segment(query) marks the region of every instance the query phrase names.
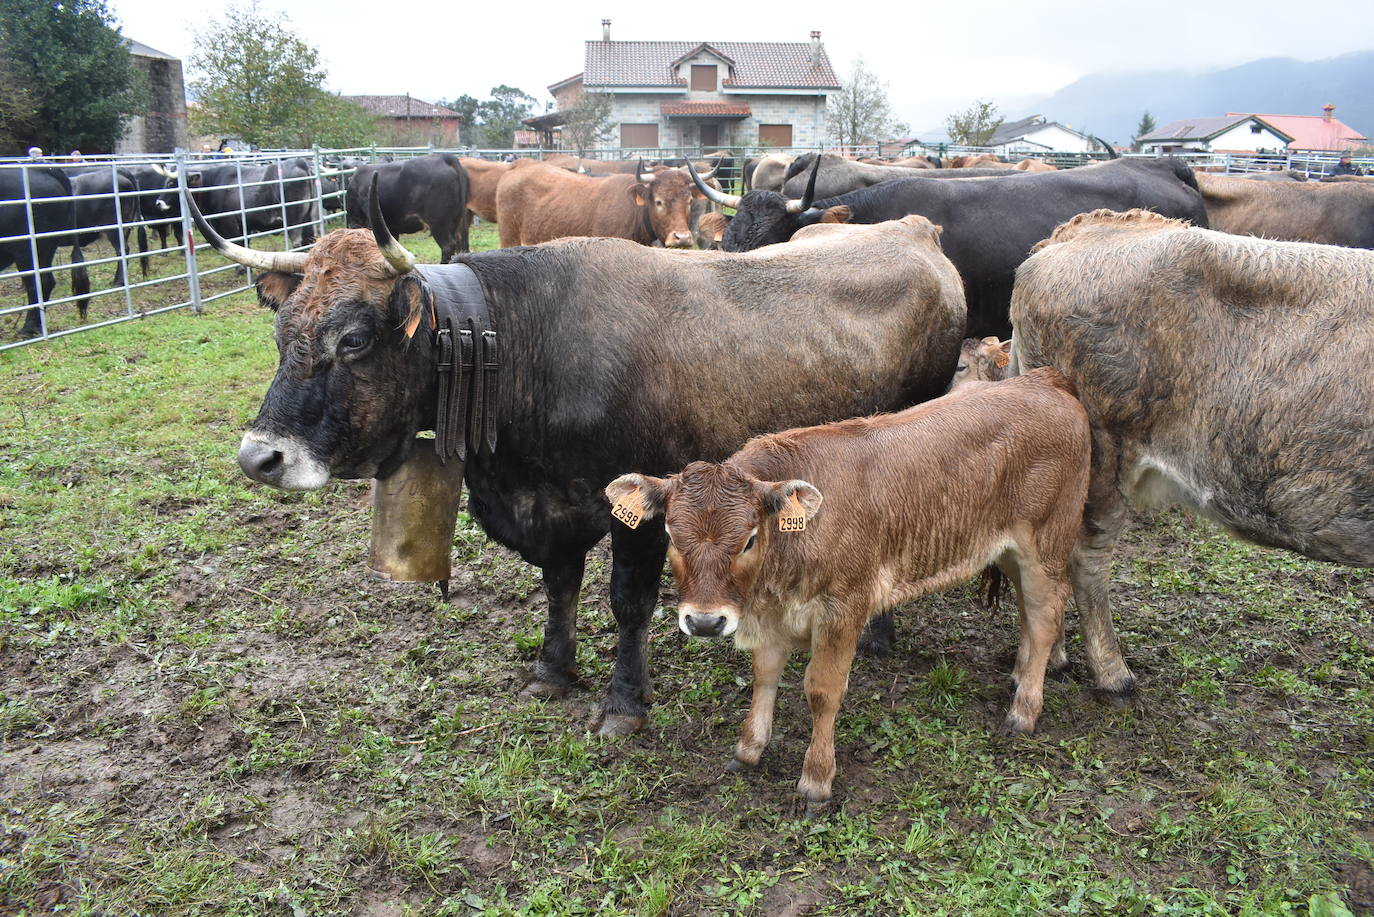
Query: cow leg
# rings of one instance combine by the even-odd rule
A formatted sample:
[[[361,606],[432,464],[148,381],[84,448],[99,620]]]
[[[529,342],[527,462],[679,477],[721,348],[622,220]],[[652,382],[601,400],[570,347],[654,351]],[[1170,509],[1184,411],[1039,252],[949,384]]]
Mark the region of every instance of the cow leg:
[[[858,644],[858,652],[864,656],[881,657],[890,655],[893,651],[896,636],[893,618],[891,612],[884,612],[869,621]]]
[[[796,791],[807,801],[807,815],[813,815],[820,811],[832,796],[832,784],[836,771],[834,751],[834,723],[847,688],[849,673],[856,650],[861,627],[849,621],[863,621],[863,616],[846,609],[837,609],[834,626],[821,628],[813,632],[812,657],[806,671],[804,688],[813,719],[813,733]]]
[[[24,275],[23,282],[28,302],[33,305],[39,301],[39,290],[41,285],[42,301],[50,301],[52,292],[56,284],[56,278],[50,273],[40,275],[39,270],[33,270],[18,261],[15,266],[20,270],[31,270]],[[20,339],[37,337],[43,334],[39,308],[35,307],[28,310],[25,314],[25,319],[19,335]],[[50,264],[52,256],[47,256]],[[41,250],[40,258],[44,257]]]
[[[741,737],[736,746],[730,770],[756,767],[771,737],[773,716],[779,681],[790,652],[790,647],[780,644],[757,647],[752,654],[754,681],[751,705],[742,728]]]
[[[1087,655],[1098,689],[1110,697],[1123,698],[1131,694],[1134,687],[1134,677],[1124,661],[1112,623],[1109,598],[1111,554],[1124,525],[1126,506],[1117,485],[1119,453],[1116,444],[1094,434],[1092,451],[1093,467],[1080,535],[1070,558],[1070,573]]]
[[[606,737],[626,735],[643,727],[651,692],[647,662],[647,644],[648,624],[658,597],[659,585],[667,550],[667,536],[661,520],[633,529],[618,524],[611,527],[613,563],[610,587],[612,609],[618,625],[617,655],[611,681],[602,710],[599,734]]]
[[[110,230],[105,233],[105,238],[110,244],[118,258],[116,262],[116,269],[111,282],[111,287],[117,287],[125,285],[126,279],[125,258],[121,251],[127,251],[127,244],[123,250],[120,245],[120,233],[116,230]],[[125,234],[127,239],[127,230]]]
[[[533,668],[532,679],[522,692],[528,696],[543,697],[557,697],[566,694],[576,677],[576,621],[577,607],[585,566],[585,553],[574,553],[558,562],[545,565],[542,570],[544,587],[548,604],[548,616],[540,655]]]
[[[1020,569],[1018,595],[1021,612],[1020,642],[1013,677],[1016,687],[1010,708],[1001,728],[1004,734],[1029,734],[1033,731],[1043,704],[1043,687],[1045,672],[1051,652],[1061,633],[1063,614],[1071,589],[1065,570],[1056,578],[1052,578],[1043,570],[1034,553],[1024,551],[1018,563]]]

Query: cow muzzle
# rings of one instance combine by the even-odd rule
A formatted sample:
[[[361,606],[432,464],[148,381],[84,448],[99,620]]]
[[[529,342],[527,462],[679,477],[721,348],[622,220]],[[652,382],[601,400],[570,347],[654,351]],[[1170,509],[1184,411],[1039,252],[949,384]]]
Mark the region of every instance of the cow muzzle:
[[[664,247],[673,248],[691,248],[694,244],[694,240],[691,232],[674,232],[669,235]]]
[[[329,468],[313,457],[303,443],[292,438],[249,431],[243,438],[237,457],[241,469],[250,479],[284,490],[301,491],[319,489],[330,480]]]
[[[734,634],[738,626],[738,614],[733,608],[721,607],[710,609],[699,609],[693,606],[680,606],[679,611],[679,628],[688,636],[706,638],[727,637]]]

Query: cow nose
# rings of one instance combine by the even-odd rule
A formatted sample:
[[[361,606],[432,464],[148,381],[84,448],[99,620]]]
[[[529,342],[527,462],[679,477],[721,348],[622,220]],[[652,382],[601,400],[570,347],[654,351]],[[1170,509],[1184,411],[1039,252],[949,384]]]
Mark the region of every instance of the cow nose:
[[[274,486],[280,485],[285,469],[284,452],[260,443],[245,440],[241,445],[237,458],[242,471],[253,480]]]
[[[723,633],[726,623],[725,616],[701,613],[694,613],[686,615],[687,630],[691,636],[702,637],[717,637]]]
[[[668,247],[680,248],[681,247],[690,247],[693,243],[693,239],[690,232],[673,232]]]

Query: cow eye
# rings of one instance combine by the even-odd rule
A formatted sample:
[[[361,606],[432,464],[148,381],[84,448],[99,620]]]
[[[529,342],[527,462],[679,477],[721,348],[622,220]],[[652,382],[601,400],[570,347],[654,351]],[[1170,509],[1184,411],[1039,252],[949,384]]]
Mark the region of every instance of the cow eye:
[[[367,348],[372,340],[370,332],[363,330],[349,332],[341,338],[339,344],[340,350],[344,352],[357,353]]]
[[[957,366],[956,372],[966,372],[968,369],[968,363],[960,362]]]
[[[745,545],[741,551],[741,554],[746,553],[752,549],[755,545],[757,537],[757,527],[750,534],[748,539]]]

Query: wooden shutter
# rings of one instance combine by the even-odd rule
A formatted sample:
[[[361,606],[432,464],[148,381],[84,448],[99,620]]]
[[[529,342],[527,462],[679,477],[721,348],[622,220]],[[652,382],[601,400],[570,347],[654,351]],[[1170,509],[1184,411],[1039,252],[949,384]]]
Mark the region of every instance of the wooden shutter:
[[[717,88],[717,65],[691,65],[690,91],[704,91],[715,92]]]
[[[659,146],[658,135],[658,125],[654,123],[646,124],[621,123],[620,128],[620,147],[625,148],[655,148]]]
[[[792,124],[759,124],[759,141],[761,145],[767,145],[779,147],[792,147]]]

